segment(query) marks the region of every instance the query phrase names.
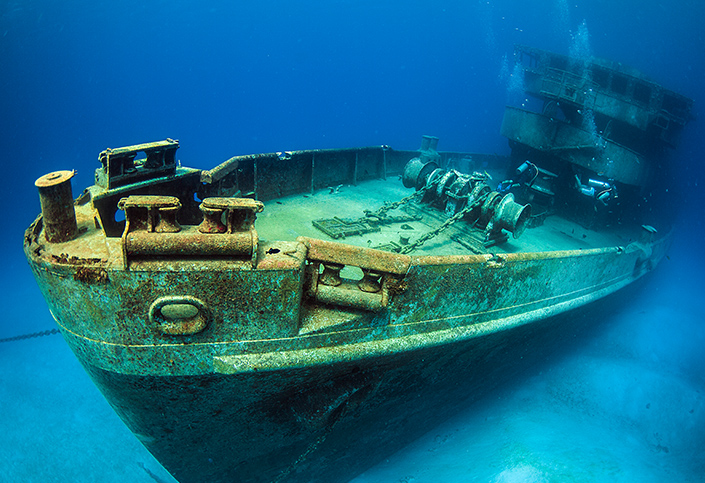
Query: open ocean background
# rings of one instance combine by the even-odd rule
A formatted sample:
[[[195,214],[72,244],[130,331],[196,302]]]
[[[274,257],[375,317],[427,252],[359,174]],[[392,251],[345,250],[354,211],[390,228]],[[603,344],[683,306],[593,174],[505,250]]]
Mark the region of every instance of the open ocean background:
[[[0,205],[3,209],[3,269],[0,275],[0,339],[56,327],[23,258],[22,233],[40,211],[34,179],[56,169],[76,169],[74,196],[91,183],[100,150],[172,137],[182,142],[178,156],[187,167],[210,168],[236,154],[387,144],[400,149],[417,149],[422,133],[440,136],[439,149],[507,154],[510,148],[498,132],[509,90],[501,66],[516,42],[568,54],[572,46],[588,47],[592,54],[632,65],[665,86],[695,99],[695,116],[671,158],[675,175],[658,188],[675,192],[678,206],[670,216],[679,229],[669,256],[618,309],[605,314],[597,333],[481,401],[355,480],[359,483],[486,482],[705,481],[705,219],[704,212],[705,1],[697,0],[607,0],[321,1],[174,1],[0,0]],[[0,344],[0,482],[166,482],[173,481],[117,418],[57,334]]]

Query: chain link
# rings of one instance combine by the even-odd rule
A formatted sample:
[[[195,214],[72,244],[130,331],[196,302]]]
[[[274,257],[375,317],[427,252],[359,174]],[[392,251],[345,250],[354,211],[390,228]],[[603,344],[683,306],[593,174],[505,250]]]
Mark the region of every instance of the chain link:
[[[384,205],[374,212],[368,210],[364,210],[365,218],[374,217],[381,218],[385,217],[387,212],[398,208],[403,205],[407,204],[417,199],[422,198],[425,193],[429,190],[429,187],[425,186],[424,187],[408,196],[398,201],[394,202],[387,202],[383,204]]]
[[[398,253],[407,254],[421,246],[427,241],[435,237],[451,225],[455,223],[484,202],[488,195],[486,192],[473,202],[469,204],[462,210],[458,212],[438,227],[422,236],[413,243],[405,246]],[[398,201],[385,203],[376,211],[364,210],[365,217],[358,220],[362,222],[369,218],[376,218],[383,219],[388,211],[396,209],[417,199],[421,199],[432,186],[424,186],[424,187],[410,195]]]
[[[59,329],[52,329],[43,331],[16,336],[7,338],[0,339],[0,343],[2,343],[21,340],[51,335],[59,333]]]
[[[446,220],[445,222],[435,229],[422,236],[413,243],[405,246],[400,250],[400,254],[407,254],[421,246],[427,241],[435,237],[447,228],[462,218],[467,214],[482,204],[490,193],[485,193],[472,203],[467,205],[465,208]]]

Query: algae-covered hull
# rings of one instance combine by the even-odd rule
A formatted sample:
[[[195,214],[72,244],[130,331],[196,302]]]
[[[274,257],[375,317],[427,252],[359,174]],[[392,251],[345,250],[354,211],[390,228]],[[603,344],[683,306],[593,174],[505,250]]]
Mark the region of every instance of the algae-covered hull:
[[[595,319],[603,310],[589,316],[579,308],[568,315],[552,317],[513,329],[511,334],[499,332],[458,343],[311,368],[287,369],[239,374],[210,374],[199,376],[148,376],[126,375],[86,366],[90,375],[123,420],[139,439],[177,480],[184,483],[249,481],[254,482],[346,482],[484,396],[528,367],[551,356],[565,344],[574,344],[573,336],[598,323]]]
[[[672,94],[655,88],[642,123],[648,145],[621,146],[624,138],[604,139],[589,147],[579,98],[564,99],[567,83],[594,81],[574,73],[562,76],[561,90],[534,89],[548,102],[541,115],[508,109],[503,127],[513,146],[511,157],[436,151],[438,138],[424,137],[420,151],[395,150],[388,146],[284,152],[234,157],[207,171],[182,167],[174,155],[180,144],[173,139],[102,151],[94,184],[73,201],[70,170],[50,173],[37,181],[43,212],[25,233],[24,249],[34,275],[67,342],[112,406],[138,438],[180,482],[250,481],[345,482],[430,428],[554,346],[592,321],[576,312],[617,292],[654,268],[668,249],[669,238],[640,220],[627,203],[647,185],[653,142],[672,144],[691,107],[679,96],[679,129],[662,129],[660,141],[649,138],[650,122],[660,123],[658,100]],[[532,49],[533,85],[555,76],[559,59]],[[560,140],[545,128],[558,98],[564,111]],[[612,129],[619,134],[619,103],[594,111],[598,125],[613,114]],[[642,92],[644,79],[630,76],[630,89]],[[590,69],[615,69],[610,64],[600,63]]]
[[[549,316],[610,292],[631,281],[639,257],[613,251],[585,256],[572,255],[537,263],[554,267],[566,264],[566,272],[583,272],[601,263],[615,273],[628,272],[608,280],[603,270],[601,283],[584,285],[577,300],[571,292],[558,307],[545,299],[537,301],[535,311],[508,307],[492,316],[485,310],[472,313],[434,314],[434,319],[407,323],[408,327],[389,327],[365,330],[359,342],[343,345],[332,342],[340,334],[310,335],[307,341],[278,340],[272,352],[243,348],[241,343],[108,344],[80,334],[80,323],[65,322],[70,308],[56,304],[52,309],[67,341],[118,414],[159,461],[181,482],[256,481],[346,481],[490,390],[495,385],[560,343],[562,335],[570,337],[577,325],[594,323],[570,311],[562,316]],[[461,286],[486,275],[483,271],[503,271],[503,276],[526,280],[526,269],[490,266],[478,262],[477,273],[458,279]],[[458,277],[458,270],[473,272],[472,267],[433,266],[434,278]],[[445,327],[424,335],[413,330],[414,325],[441,324]],[[75,290],[69,305],[91,303]],[[166,285],[154,291],[174,294],[173,285]],[[395,337],[383,338],[376,334],[396,330]],[[547,282],[541,276],[531,284]],[[526,260],[515,265],[534,265]],[[377,344],[372,337],[384,340]]]

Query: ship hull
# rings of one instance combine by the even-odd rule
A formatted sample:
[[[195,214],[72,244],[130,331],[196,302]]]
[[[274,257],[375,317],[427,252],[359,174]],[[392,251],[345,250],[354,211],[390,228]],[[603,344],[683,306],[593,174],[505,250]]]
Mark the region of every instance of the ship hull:
[[[409,317],[443,315],[441,322],[425,321],[426,330],[419,332],[414,323],[368,328],[366,334],[342,343],[355,329],[295,336],[266,342],[277,349],[256,354],[254,340],[249,349],[241,342],[209,343],[186,339],[172,342],[128,343],[97,339],[85,329],[96,325],[96,320],[113,320],[105,326],[120,325],[120,311],[110,306],[130,306],[125,294],[109,292],[100,280],[72,276],[76,268],[33,264],[35,274],[69,345],[121,419],[179,482],[344,482],[385,458],[539,359],[570,341],[578,329],[594,326],[598,318],[585,316],[586,307],[598,306],[602,311],[627,286],[654,267],[668,246],[668,237],[650,244],[572,254],[530,253],[489,268],[488,263],[447,263],[449,259],[428,260],[409,269],[411,283],[396,300],[430,301],[414,314],[412,302],[399,303]],[[178,279],[164,278],[149,299],[164,291],[179,290]],[[132,287],[117,272],[108,274],[106,283]],[[124,275],[133,279],[157,280],[165,276],[147,272]],[[562,296],[539,288],[563,282]],[[194,286],[199,273],[184,276],[184,286]],[[479,301],[474,315],[462,314],[476,297]],[[73,304],[56,295],[60,289],[72,293]],[[442,326],[429,331],[429,325],[442,322]],[[489,277],[487,270],[503,274]],[[103,311],[92,315],[90,309]]]
[[[602,302],[511,329],[460,342],[408,352],[310,368],[287,369],[245,374],[206,374],[198,376],[143,376],[119,374],[101,369],[84,360],[85,368],[117,413],[152,454],[180,483],[215,482],[346,482],[489,393],[536,363],[575,343],[577,335],[592,331],[618,294]],[[79,355],[81,342],[65,333],[71,346]]]

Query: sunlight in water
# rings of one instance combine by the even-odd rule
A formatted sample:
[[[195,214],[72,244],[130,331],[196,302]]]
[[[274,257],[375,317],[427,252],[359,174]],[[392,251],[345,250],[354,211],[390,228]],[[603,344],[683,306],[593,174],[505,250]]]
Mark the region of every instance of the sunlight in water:
[[[556,5],[557,13],[556,17],[558,32],[562,34],[569,30],[570,20],[570,14],[568,5],[567,0],[556,0]]]
[[[524,87],[524,71],[522,65],[519,63],[515,63],[510,73],[509,60],[505,54],[502,59],[500,70],[498,77],[501,83],[506,85],[507,100],[505,101],[510,105],[523,105],[526,97]]]
[[[594,146],[604,148],[606,144],[605,140],[598,131],[595,122],[594,116],[594,112],[588,108],[583,111],[583,128],[590,133],[591,139]]]
[[[502,57],[502,64],[499,70],[498,78],[501,83],[507,86],[507,104],[514,106],[523,106],[526,101],[526,94],[524,91],[524,69],[520,63],[516,63],[510,73],[509,68],[509,61],[505,53]]]
[[[584,69],[585,67],[592,57],[592,53],[590,45],[588,28],[585,20],[579,25],[579,26],[576,32],[571,34],[572,38],[569,48],[569,53],[570,57],[577,60]]]
[[[548,481],[543,473],[539,470],[529,465],[521,465],[514,467],[505,469],[495,478],[494,483],[542,483]]]
[[[508,96],[507,100],[509,104],[519,104],[523,103],[525,99],[524,84],[524,70],[520,63],[516,63],[508,80],[507,94]]]
[[[509,65],[508,59],[506,54],[502,55],[502,60],[500,70],[498,77],[499,81],[503,83],[507,82],[510,76]]]

